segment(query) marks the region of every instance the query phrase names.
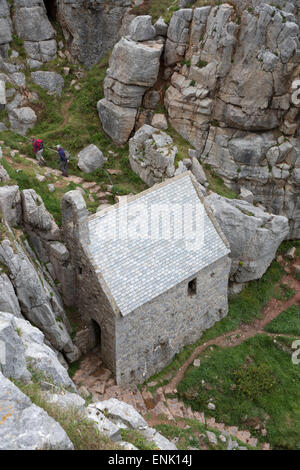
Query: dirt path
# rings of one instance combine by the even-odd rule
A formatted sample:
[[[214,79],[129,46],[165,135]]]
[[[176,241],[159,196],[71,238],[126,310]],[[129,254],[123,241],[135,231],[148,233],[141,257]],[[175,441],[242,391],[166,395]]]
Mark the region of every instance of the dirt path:
[[[73,103],[74,98],[73,96],[70,100],[65,103],[62,109],[62,111],[64,118],[62,125],[59,127],[63,127],[68,123],[69,119],[69,109],[72,103]]]
[[[266,325],[278,316],[282,312],[294,304],[300,305],[300,281],[298,281],[291,276],[284,276],[281,281],[282,283],[286,283],[295,290],[295,295],[290,299],[286,301],[271,299],[262,311],[262,319],[257,319],[251,324],[245,324],[235,330],[210,340],[196,348],[189,358],[184,362],[170,382],[161,389],[166,393],[176,393],[176,388],[183,378],[187,369],[193,362],[201,352],[211,345],[215,345],[223,347],[231,347],[239,345],[247,339],[260,333],[269,334],[263,330]],[[281,335],[285,337],[289,335]]]

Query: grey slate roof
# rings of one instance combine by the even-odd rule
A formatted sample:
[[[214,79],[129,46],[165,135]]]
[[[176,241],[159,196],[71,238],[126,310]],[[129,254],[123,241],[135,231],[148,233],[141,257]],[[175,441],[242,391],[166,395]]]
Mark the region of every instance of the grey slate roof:
[[[90,243],[89,248],[94,263],[101,273],[122,315],[126,315],[183,281],[191,278],[202,269],[228,254],[229,250],[220,236],[200,200],[189,173],[185,173],[182,177],[174,178],[163,184],[154,187],[123,205],[114,206],[105,213],[96,214],[89,218]],[[193,211],[199,210],[198,219],[203,221],[204,237],[199,232],[192,248],[183,238],[179,239],[155,239],[131,236],[123,239],[116,235],[116,228],[122,229],[126,228],[125,217],[129,212],[129,229],[133,229],[132,214],[142,208],[147,210],[146,214],[150,214],[151,208],[155,212],[156,204],[165,204],[168,211],[176,206],[175,217],[171,217],[171,233],[179,227],[182,219],[180,210],[188,208]],[[147,233],[151,233],[159,228],[159,219],[148,216],[148,221],[146,216],[142,216],[143,226]]]

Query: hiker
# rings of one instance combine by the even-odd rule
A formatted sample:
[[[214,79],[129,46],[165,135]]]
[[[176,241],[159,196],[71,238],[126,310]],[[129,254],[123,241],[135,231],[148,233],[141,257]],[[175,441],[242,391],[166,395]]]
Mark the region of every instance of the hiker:
[[[41,166],[41,165],[46,163],[44,157],[43,159],[43,155],[44,145],[42,139],[38,138],[39,139],[32,138],[32,141],[34,153],[39,165]]]
[[[59,168],[63,175],[63,176],[68,177],[68,165],[69,159],[66,155],[65,150],[59,145],[56,146],[58,152],[60,156],[60,161]]]

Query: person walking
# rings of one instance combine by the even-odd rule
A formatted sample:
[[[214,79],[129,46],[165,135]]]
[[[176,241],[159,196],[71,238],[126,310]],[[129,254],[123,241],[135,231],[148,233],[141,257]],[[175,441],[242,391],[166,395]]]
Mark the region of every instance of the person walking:
[[[63,175],[63,176],[68,177],[68,165],[69,159],[66,155],[65,150],[59,145],[56,146],[57,150],[60,157],[60,161],[59,168]]]
[[[38,138],[39,139],[32,138],[32,141],[34,153],[39,165],[41,166],[46,163],[44,158],[43,157],[44,145],[42,139]]]

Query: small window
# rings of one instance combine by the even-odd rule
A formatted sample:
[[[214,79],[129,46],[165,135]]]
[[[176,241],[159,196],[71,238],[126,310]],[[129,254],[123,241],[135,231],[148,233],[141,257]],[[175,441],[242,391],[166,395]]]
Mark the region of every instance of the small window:
[[[196,278],[192,280],[188,283],[188,295],[191,296],[196,295],[197,291],[197,280]]]

